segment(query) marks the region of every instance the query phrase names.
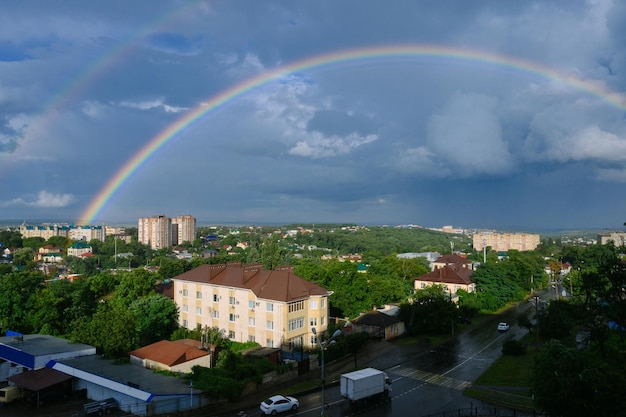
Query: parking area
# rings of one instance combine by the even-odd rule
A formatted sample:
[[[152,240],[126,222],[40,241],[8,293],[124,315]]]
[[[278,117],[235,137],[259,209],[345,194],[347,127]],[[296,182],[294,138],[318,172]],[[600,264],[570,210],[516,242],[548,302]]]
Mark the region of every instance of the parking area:
[[[68,399],[63,399],[36,407],[26,402],[16,401],[10,404],[0,404],[0,416],[5,417],[76,417],[87,416],[84,406],[92,401],[83,399],[73,398]],[[116,409],[109,409],[106,415],[111,417],[124,416],[128,416],[129,414]],[[96,413],[91,415],[99,415]]]

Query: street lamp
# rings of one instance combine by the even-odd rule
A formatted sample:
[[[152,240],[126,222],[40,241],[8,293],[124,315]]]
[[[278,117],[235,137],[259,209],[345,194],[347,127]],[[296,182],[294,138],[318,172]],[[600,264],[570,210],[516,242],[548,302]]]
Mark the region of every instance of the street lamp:
[[[538,295],[533,296],[535,303],[535,308],[536,334],[536,349],[538,352],[539,348],[539,324],[538,309],[538,305],[540,298]]]
[[[326,348],[336,342],[335,338],[341,334],[341,330],[337,329],[333,334],[327,341],[323,342],[321,339],[322,334],[318,339],[316,330],[314,327],[310,329],[314,335],[315,335],[321,351],[321,380],[322,386],[321,390],[322,394],[322,401],[321,416],[325,416],[326,403],[325,400],[325,367],[324,352]]]

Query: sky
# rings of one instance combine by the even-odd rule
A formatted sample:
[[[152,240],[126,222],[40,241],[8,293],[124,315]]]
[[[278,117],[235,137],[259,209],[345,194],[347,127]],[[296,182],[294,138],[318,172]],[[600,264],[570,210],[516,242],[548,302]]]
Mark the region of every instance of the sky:
[[[568,0],[505,2],[498,0],[377,1],[359,0],[302,2],[280,1],[217,1],[147,0],[94,2],[35,0],[5,3],[0,14],[0,218],[30,222],[42,219],[88,224],[136,224],[139,217],[192,215],[202,224],[353,223],[375,225],[413,224],[428,227],[486,228],[527,231],[563,229],[623,229],[626,214],[626,3],[615,0]]]

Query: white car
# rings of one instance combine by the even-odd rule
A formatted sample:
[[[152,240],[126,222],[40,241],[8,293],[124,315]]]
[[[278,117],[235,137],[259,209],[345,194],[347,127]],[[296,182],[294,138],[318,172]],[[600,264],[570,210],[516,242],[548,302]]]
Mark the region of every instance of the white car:
[[[260,409],[262,414],[267,415],[274,415],[280,412],[289,411],[289,410],[296,411],[299,407],[299,402],[296,398],[288,396],[279,395],[275,395],[263,401],[260,405]]]
[[[501,332],[503,332],[508,331],[510,327],[507,323],[503,322],[500,322],[497,326],[497,330]]]

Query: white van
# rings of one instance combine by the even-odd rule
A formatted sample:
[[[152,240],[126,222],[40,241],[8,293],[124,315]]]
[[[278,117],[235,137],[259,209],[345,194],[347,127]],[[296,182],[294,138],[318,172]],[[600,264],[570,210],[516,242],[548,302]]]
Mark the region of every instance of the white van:
[[[23,396],[23,391],[20,387],[16,386],[7,386],[0,389],[0,403],[9,403],[17,399],[21,399]]]

